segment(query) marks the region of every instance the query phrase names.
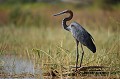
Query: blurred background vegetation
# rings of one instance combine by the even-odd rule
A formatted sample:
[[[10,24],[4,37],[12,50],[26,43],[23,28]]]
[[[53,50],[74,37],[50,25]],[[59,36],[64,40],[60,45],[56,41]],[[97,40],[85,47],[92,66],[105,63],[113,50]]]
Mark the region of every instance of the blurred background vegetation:
[[[119,10],[120,8],[120,0],[73,0],[75,1],[71,0],[0,0],[0,25],[13,24],[22,26],[25,25],[30,26],[34,25],[36,26],[40,26],[40,24],[44,24],[45,26],[49,26],[46,24],[49,24],[53,23],[52,20],[47,21],[49,20],[47,19],[53,18],[51,14],[52,14],[57,11],[66,9],[70,9],[78,11],[81,13],[88,13],[84,16],[87,18],[91,17],[91,22],[93,19],[97,19],[94,17],[94,13],[96,14],[98,14],[93,11],[98,10],[104,10],[103,13],[97,13],[104,15],[102,16],[108,15],[108,17],[110,12],[111,14],[112,10],[114,14],[113,15],[115,14],[113,10]],[[115,17],[118,15],[119,17],[119,14],[118,13]],[[82,17],[78,17],[81,18],[82,21]],[[86,11],[86,12],[83,11],[87,10]],[[102,18],[105,19],[107,18]],[[44,13],[45,12],[47,13]],[[50,14],[47,14],[48,13]]]
[[[74,13],[74,17],[73,17],[72,21],[76,21],[86,28],[92,35],[95,40],[95,45],[96,43],[97,50],[96,54],[93,55],[88,49],[84,48],[86,53],[83,64],[92,65],[98,65],[115,66],[120,67],[120,59],[119,61],[120,55],[120,4],[120,0],[0,0],[0,50],[0,54],[6,54],[10,53],[17,54],[24,56],[31,54],[32,58],[34,58],[32,54],[36,54],[35,52],[33,53],[32,49],[38,49],[42,50],[41,55],[41,60],[38,62],[44,62],[42,63],[51,62],[58,63],[58,62],[63,65],[67,65],[74,64],[75,62],[75,51],[76,49],[74,40],[72,36],[61,28],[61,20],[67,15],[65,15],[58,17],[54,17],[52,16],[53,14],[67,9],[71,9]],[[68,24],[70,23],[69,21]],[[46,52],[45,54],[43,53]]]

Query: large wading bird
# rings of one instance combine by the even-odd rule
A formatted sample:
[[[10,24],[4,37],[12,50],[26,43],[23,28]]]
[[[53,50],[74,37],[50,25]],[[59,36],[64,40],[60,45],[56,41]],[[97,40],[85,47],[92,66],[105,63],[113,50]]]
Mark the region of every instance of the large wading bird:
[[[79,58],[78,47],[80,41],[82,52],[82,54],[80,62],[80,68],[81,66],[84,54],[83,46],[82,45],[86,46],[86,47],[92,51],[94,54],[96,51],[96,47],[94,43],[93,42],[94,39],[93,38],[90,34],[90,33],[87,32],[81,25],[76,22],[72,22],[69,26],[66,24],[66,22],[71,20],[73,17],[73,12],[70,10],[65,10],[59,13],[53,15],[56,16],[67,13],[71,15],[70,16],[63,19],[62,22],[62,27],[66,30],[72,33],[72,34],[76,41],[76,46],[77,46],[76,50],[77,48],[76,57],[76,70],[77,72],[78,64],[78,56]]]

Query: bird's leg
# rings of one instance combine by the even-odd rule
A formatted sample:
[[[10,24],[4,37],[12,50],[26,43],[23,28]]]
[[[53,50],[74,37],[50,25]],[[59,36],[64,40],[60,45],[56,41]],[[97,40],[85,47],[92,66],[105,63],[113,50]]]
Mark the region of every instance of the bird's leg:
[[[81,66],[84,54],[84,51],[82,45],[81,43],[82,55],[80,63],[80,68]]]
[[[76,71],[77,71],[78,59],[79,55],[78,50],[79,41],[76,40],[76,46],[77,44],[76,48],[77,46],[76,55]]]

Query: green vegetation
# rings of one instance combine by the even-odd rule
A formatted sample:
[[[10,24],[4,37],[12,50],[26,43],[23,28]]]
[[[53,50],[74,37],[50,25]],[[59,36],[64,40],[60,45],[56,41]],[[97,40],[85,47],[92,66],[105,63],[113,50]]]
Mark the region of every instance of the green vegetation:
[[[38,64],[44,68],[44,64],[54,64],[58,66],[52,66],[56,69],[62,73],[62,68],[65,67],[68,69],[70,65],[75,65],[76,49],[76,47],[74,39],[70,33],[62,29],[61,24],[61,20],[66,16],[54,17],[52,16],[53,14],[61,11],[65,9],[69,9],[73,10],[74,14],[74,18],[71,22],[75,20],[76,21],[80,23],[83,27],[89,31],[95,40],[95,44],[97,48],[97,52],[94,54],[89,50],[85,47],[84,46],[85,53],[83,61],[83,65],[86,66],[95,65],[103,66],[116,67],[120,69],[120,59],[119,61],[120,55],[120,18],[120,10],[116,9],[112,11],[99,9],[93,9],[92,7],[88,8],[77,8],[77,10],[75,5],[73,5],[57,4],[52,4],[54,5],[42,3],[37,3],[39,4],[28,4],[9,6],[3,8],[4,5],[1,5],[0,10],[0,21],[0,55],[10,54],[14,54],[19,56],[22,55],[23,57],[27,57],[33,60],[36,65]],[[79,50],[80,56],[81,58],[81,50],[79,45]],[[70,23],[69,21],[68,24]]]

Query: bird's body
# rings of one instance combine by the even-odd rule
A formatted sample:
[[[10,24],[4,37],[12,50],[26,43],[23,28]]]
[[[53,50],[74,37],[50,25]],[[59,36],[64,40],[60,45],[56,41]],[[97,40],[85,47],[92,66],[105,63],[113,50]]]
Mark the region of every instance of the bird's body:
[[[56,14],[53,16],[57,16],[65,13],[69,13],[70,15],[70,16],[63,19],[62,21],[62,25],[64,29],[72,33],[72,34],[76,41],[77,47],[77,51],[76,58],[77,56],[76,61],[76,69],[77,71],[78,58],[79,56],[78,51],[78,47],[79,41],[81,43],[82,55],[80,64],[80,68],[81,66],[84,53],[84,51],[82,45],[86,46],[86,47],[92,51],[94,54],[96,51],[96,47],[93,42],[94,39],[93,38],[90,34],[90,33],[87,32],[81,25],[76,22],[73,22],[69,25],[66,24],[67,21],[71,20],[73,16],[73,12],[70,10],[66,10],[64,11]]]
[[[74,22],[72,23],[67,27],[68,31],[70,31],[75,39],[79,41],[79,42],[88,48],[94,53],[96,52],[96,48],[93,42],[91,41],[94,40],[92,36],[79,24],[76,22]]]

